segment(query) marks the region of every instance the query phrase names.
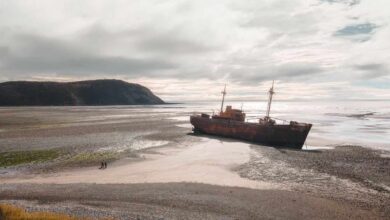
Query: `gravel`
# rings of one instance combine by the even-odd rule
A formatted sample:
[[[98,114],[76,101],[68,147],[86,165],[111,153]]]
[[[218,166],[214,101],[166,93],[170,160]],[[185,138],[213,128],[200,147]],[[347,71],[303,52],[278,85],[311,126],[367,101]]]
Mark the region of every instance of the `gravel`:
[[[203,184],[187,183],[180,183],[150,184],[66,184],[62,185],[30,184],[23,184],[3,185],[0,189],[0,197],[4,202],[13,203],[25,207],[30,210],[45,210],[95,218],[110,216],[116,219],[381,219],[380,213],[373,210],[363,210],[348,203],[321,198],[317,198],[304,193],[279,190],[259,190],[235,187],[227,187]]]

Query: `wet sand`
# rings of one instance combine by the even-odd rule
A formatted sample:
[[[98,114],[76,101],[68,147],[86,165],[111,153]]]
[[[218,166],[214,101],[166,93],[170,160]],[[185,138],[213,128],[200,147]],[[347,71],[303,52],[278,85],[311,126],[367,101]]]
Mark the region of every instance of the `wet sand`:
[[[25,175],[15,178],[3,178],[0,183],[53,183],[57,184],[80,183],[157,183],[180,182],[192,182],[205,183],[224,186],[236,186],[263,189],[273,189],[278,188],[277,184],[259,181],[255,181],[240,177],[238,174],[231,171],[236,167],[249,161],[249,157],[251,149],[249,144],[237,142],[226,142],[218,140],[208,140],[205,138],[200,138],[199,143],[193,144],[189,143],[174,147],[167,147],[143,151],[141,155],[145,160],[136,162],[130,160],[127,162],[123,160],[116,163],[108,164],[108,169],[98,169],[98,167],[91,167],[55,173],[35,175]]]
[[[0,199],[37,210],[52,210],[72,214],[97,217],[110,216],[125,219],[207,219],[385,219],[390,215],[390,170],[390,158],[387,152],[375,151],[359,147],[345,146],[304,151],[278,149],[222,138],[188,135],[191,129],[183,118],[188,116],[188,112],[176,112],[164,109],[112,108],[89,108],[49,109],[31,108],[26,110],[20,109],[0,109],[0,151],[39,149],[60,149],[65,154],[53,161],[26,164],[13,167],[0,168]],[[120,155],[109,160],[108,169],[99,170],[100,161],[76,161],[68,159],[80,153],[115,152]]]
[[[1,184],[0,196],[8,202],[13,202],[26,207],[73,213],[77,209],[79,214],[94,216],[107,216],[114,215],[119,218],[127,219],[140,216],[144,219],[164,218],[175,219],[252,219],[267,218],[276,219],[280,218],[299,219],[385,219],[389,216],[390,194],[386,187],[388,178],[387,169],[381,178],[378,173],[388,166],[389,158],[383,157],[370,150],[358,147],[337,147],[333,150],[298,151],[283,149],[278,149],[238,142],[234,140],[199,137],[201,142],[180,146],[158,148],[142,151],[143,160],[135,162],[131,160],[121,160],[100,171],[97,167],[30,176],[21,176],[17,178],[4,178],[0,180]],[[359,162],[366,164],[366,171],[361,170],[361,179],[353,178],[353,172],[349,170],[351,166],[359,167]],[[367,184],[368,179],[375,180],[375,185]],[[349,159],[341,163],[341,156]],[[335,168],[328,167],[336,164]],[[371,162],[367,163],[369,157]]]
[[[50,149],[59,151],[60,156],[52,161],[24,164],[0,169],[0,178],[29,174],[38,174],[44,172],[56,172],[76,168],[90,167],[99,164],[101,160],[113,161],[126,158],[139,159],[136,152],[145,148],[156,147],[167,145],[171,146],[182,142],[191,141],[191,137],[187,137],[188,129],[177,126],[188,122],[181,122],[169,119],[169,117],[182,114],[163,108],[159,109],[138,107],[53,107],[36,108],[0,108],[0,152],[44,150]],[[96,153],[103,154],[103,157],[93,158]]]

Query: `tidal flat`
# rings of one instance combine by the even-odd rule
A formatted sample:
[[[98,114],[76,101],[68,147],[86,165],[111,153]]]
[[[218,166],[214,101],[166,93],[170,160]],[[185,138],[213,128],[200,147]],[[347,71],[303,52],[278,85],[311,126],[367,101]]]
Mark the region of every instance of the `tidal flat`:
[[[192,135],[187,117],[197,109],[166,105],[165,106],[47,107],[0,108],[0,203],[12,203],[33,211],[52,211],[72,215],[96,218],[113,217],[117,219],[298,219],[385,219],[390,215],[390,159],[388,151],[347,145],[318,146],[299,151],[262,146],[230,139]],[[101,160],[109,163],[105,170],[99,168]]]

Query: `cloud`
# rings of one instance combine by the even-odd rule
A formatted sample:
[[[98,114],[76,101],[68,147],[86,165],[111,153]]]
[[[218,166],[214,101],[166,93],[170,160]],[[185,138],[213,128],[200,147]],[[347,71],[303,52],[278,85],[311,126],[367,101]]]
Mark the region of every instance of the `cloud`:
[[[286,89],[310,87],[312,91],[308,96],[326,98],[333,96],[348,98],[355,94],[347,93],[334,94],[335,86],[345,86],[353,91],[380,88],[390,80],[389,71],[390,61],[390,14],[388,10],[390,3],[386,0],[365,1],[353,0],[319,0],[315,1],[297,0],[283,0],[261,1],[253,0],[235,1],[231,0],[199,1],[170,0],[164,1],[152,0],[116,1],[90,0],[80,1],[74,0],[60,1],[41,0],[39,4],[21,0],[4,0],[0,11],[0,80],[70,80],[100,78],[118,78],[141,83],[170,98],[179,97],[176,91],[181,91],[183,98],[205,97],[204,93],[215,92],[207,87],[228,83],[241,96],[250,97],[272,79],[280,84],[292,85]],[[293,99],[294,95],[303,97],[299,90],[282,96]],[[369,85],[363,82],[370,81]]]
[[[384,69],[384,65],[382,64],[375,63],[371,64],[367,64],[357,65],[356,67],[357,69],[366,71],[379,70]]]
[[[124,47],[130,50],[135,50],[141,53],[171,55],[176,53],[180,55],[204,53],[217,49],[216,45],[207,45],[207,42],[202,42],[196,39],[187,37],[180,33],[180,27],[171,28],[167,30],[157,30],[152,26],[145,26],[137,28],[132,28],[121,30],[112,31],[104,27],[94,24],[82,31],[79,36],[74,36],[81,40],[86,44],[91,44],[92,41],[95,46],[107,47],[111,46],[113,50],[118,47]]]
[[[184,39],[176,38],[174,37],[176,32],[172,31],[167,33],[156,35],[150,36],[141,40],[137,43],[137,47],[141,50],[149,51],[167,54],[175,54],[177,53],[181,55],[186,54],[194,54],[206,52],[210,51],[214,49],[213,47],[204,45],[198,42]]]
[[[384,64],[374,63],[370,63],[372,64],[366,64],[356,65],[355,68],[356,69],[362,72],[363,72],[363,78],[368,79],[373,79],[384,76],[389,75],[389,72],[387,68]]]
[[[353,6],[358,4],[362,1],[358,0],[322,0],[320,1],[331,3],[339,3],[346,4],[350,6]]]
[[[15,44],[10,48],[2,50],[8,53],[3,53],[2,64],[0,68],[1,72],[8,72],[14,74],[55,73],[59,73],[67,75],[102,74],[113,74],[111,73],[121,74],[126,73],[136,75],[147,74],[154,71],[174,68],[176,66],[165,59],[142,58],[132,57],[112,56],[96,53],[83,48],[76,43],[31,35],[20,35],[15,37]]]
[[[290,63],[292,62],[274,66],[262,66],[261,68],[254,66],[242,65],[244,66],[234,66],[226,67],[220,70],[222,72],[228,73],[229,79],[234,82],[241,84],[258,84],[259,82],[277,80],[285,82],[296,81],[307,81],[319,74],[321,74],[324,70],[320,67],[318,65],[305,63]],[[241,74],[245,71],[245,75]]]

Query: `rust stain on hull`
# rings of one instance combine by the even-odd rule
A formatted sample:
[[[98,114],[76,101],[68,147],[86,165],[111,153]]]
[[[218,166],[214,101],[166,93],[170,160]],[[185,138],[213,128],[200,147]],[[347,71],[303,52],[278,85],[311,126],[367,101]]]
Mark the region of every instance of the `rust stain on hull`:
[[[224,119],[217,119],[195,115],[190,117],[190,122],[194,127],[194,131],[203,133],[245,140],[266,145],[278,147],[286,147],[298,149],[301,149],[312,126],[311,124],[301,123],[291,123],[286,125],[253,123]]]

